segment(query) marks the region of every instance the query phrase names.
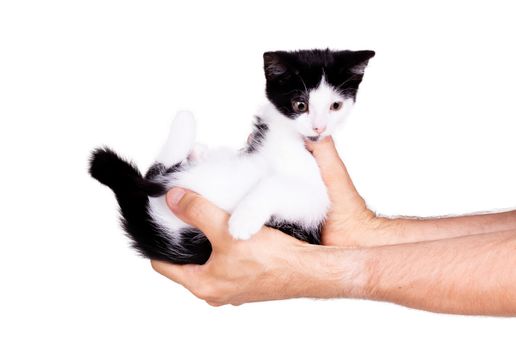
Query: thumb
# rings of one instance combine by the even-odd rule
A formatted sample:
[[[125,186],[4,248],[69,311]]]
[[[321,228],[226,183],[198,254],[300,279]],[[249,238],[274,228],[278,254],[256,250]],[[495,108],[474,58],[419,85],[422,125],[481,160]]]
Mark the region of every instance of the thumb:
[[[213,247],[219,246],[231,238],[227,232],[227,228],[228,214],[205,199],[196,193],[179,187],[175,187],[168,191],[166,198],[167,204],[175,215],[184,222],[201,230],[208,238]]]
[[[317,142],[307,142],[306,147],[313,155],[320,169],[324,181],[330,192],[337,191],[356,191],[345,166],[340,157],[335,147],[334,140],[330,137],[326,137],[326,138]]]

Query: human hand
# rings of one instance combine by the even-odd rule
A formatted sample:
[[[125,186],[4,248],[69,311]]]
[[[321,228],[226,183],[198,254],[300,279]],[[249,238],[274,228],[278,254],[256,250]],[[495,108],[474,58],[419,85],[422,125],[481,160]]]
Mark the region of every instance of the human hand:
[[[185,222],[200,229],[210,240],[213,250],[209,260],[203,265],[175,265],[159,261],[152,261],[153,268],[163,275],[181,284],[198,297],[215,306],[226,304],[236,305],[247,302],[302,297],[329,297],[342,292],[342,286],[327,278],[328,271],[333,275],[338,274],[341,268],[328,269],[330,256],[338,253],[328,247],[314,246],[297,240],[277,230],[265,227],[246,241],[233,239],[228,232],[228,214],[197,194],[180,188],[174,188],[167,194],[167,203],[176,216]],[[328,281],[332,282],[329,286]]]
[[[346,168],[339,156],[331,136],[317,142],[307,142],[306,147],[311,152],[319,166],[324,181],[327,187],[331,203],[329,214],[322,233],[322,241],[323,245],[340,246],[372,246],[377,245],[375,239],[393,225],[389,219],[379,217],[367,207],[363,198],[359,195],[350,178]]]

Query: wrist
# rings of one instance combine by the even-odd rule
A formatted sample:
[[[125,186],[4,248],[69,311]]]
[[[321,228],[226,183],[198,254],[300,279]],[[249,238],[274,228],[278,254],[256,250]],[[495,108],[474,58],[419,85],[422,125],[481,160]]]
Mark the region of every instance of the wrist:
[[[300,290],[299,288],[297,297],[330,298],[337,298],[341,297],[352,298],[364,298],[367,294],[367,287],[370,277],[370,270],[365,249],[353,249],[336,247],[318,246],[307,245],[302,253],[299,257],[300,264],[298,273]]]
[[[404,224],[403,220],[384,217],[373,215],[375,216],[369,218],[369,220],[364,222],[362,229],[358,229],[354,235],[354,246],[363,247],[372,247],[395,244],[399,243],[399,236],[403,230]]]

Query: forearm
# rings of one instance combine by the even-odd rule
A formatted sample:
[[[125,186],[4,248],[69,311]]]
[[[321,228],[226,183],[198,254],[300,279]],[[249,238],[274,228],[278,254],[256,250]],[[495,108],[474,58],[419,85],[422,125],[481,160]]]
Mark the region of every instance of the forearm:
[[[469,215],[465,216],[438,218],[387,218],[379,217],[377,228],[358,242],[364,246],[371,246],[388,245],[446,239],[477,234],[516,230],[516,211],[509,211],[500,213]]]
[[[326,277],[325,288],[333,293],[333,297],[357,297],[392,302],[414,308],[437,312],[466,314],[503,315],[516,315],[516,229],[499,233],[475,235],[437,241],[367,248],[353,249],[338,248],[328,251],[331,257],[327,265],[331,271],[319,270]],[[340,273],[340,279],[335,278]]]

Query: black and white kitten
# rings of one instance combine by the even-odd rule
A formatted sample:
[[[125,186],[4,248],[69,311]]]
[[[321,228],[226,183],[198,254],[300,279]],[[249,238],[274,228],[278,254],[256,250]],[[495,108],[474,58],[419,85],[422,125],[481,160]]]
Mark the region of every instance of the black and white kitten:
[[[374,55],[373,51],[304,50],[293,52],[267,52],[263,55],[268,103],[263,107],[256,118],[254,129],[247,147],[237,152],[219,149],[201,151],[195,143],[195,122],[190,112],[179,112],[173,121],[168,139],[153,166],[142,176],[136,167],[106,148],[93,151],[89,170],[93,177],[113,190],[120,206],[123,226],[138,251],[146,257],[180,264],[191,263],[202,264],[210,257],[211,245],[201,231],[182,222],[167,207],[164,196],[168,189],[177,186],[193,190],[231,214],[229,222],[229,232],[237,239],[248,239],[264,225],[276,228],[299,239],[315,244],[320,243],[320,231],[330,204],[327,192],[314,159],[304,146],[306,138],[315,141],[331,134],[349,113],[355,101],[358,87],[362,80],[367,63]]]

